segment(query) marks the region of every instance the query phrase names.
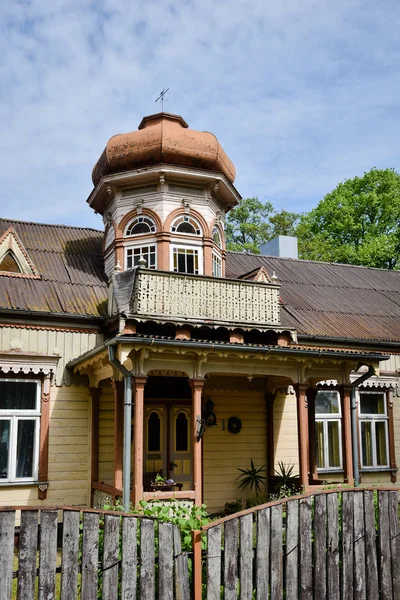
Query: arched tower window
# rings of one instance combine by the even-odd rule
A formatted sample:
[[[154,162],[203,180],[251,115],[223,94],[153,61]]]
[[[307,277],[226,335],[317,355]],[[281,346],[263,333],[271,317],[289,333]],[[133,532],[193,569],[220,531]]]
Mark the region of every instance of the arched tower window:
[[[157,230],[154,221],[150,217],[146,216],[138,216],[133,219],[127,227],[125,235],[130,236],[144,234],[153,233]]]
[[[181,233],[185,234],[201,236],[202,234],[202,230],[200,225],[197,220],[190,216],[186,215],[182,215],[175,219],[171,227],[171,232],[176,233]]]
[[[221,233],[218,227],[215,226],[213,229],[212,234],[213,239],[214,243],[218,246],[218,248],[222,249],[222,238]]]

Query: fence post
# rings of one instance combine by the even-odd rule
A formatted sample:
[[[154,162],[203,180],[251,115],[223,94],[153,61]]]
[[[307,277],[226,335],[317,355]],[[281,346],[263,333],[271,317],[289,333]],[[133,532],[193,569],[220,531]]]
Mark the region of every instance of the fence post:
[[[192,533],[193,557],[193,600],[202,600],[202,555],[201,534],[201,530],[193,530]]]

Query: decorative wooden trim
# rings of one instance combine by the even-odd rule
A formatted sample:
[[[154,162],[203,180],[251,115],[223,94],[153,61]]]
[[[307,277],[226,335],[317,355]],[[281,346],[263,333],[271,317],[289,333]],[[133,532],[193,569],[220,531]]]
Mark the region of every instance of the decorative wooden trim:
[[[134,432],[133,445],[134,449],[133,490],[133,504],[136,506],[143,497],[143,465],[144,443],[144,388],[148,377],[140,376],[134,378],[134,394],[135,398],[134,403]]]
[[[265,395],[266,406],[267,426],[267,468],[268,476],[272,478],[275,476],[275,451],[274,428],[274,402],[276,397],[276,393],[268,392]]]
[[[114,393],[114,489],[122,489],[123,450],[123,423],[124,401],[124,386],[123,382],[117,381],[113,381]]]
[[[344,478],[345,482],[352,486],[354,483],[353,462],[352,455],[352,440],[351,417],[351,385],[342,385],[339,389],[341,402],[342,422],[342,453],[344,473]]]
[[[160,500],[175,499],[179,499],[194,500],[197,505],[195,491],[191,490],[180,490],[182,491],[177,491],[163,492],[159,491],[155,492],[143,492],[143,500]]]
[[[33,374],[37,375],[42,374],[47,377],[55,372],[60,356],[52,355],[40,355],[32,353],[23,353],[19,351],[10,351],[8,352],[0,352],[0,372],[7,374],[9,373],[18,374],[23,373],[24,375]]]
[[[98,482],[98,477],[99,467],[98,463],[99,451],[99,405],[101,392],[100,388],[91,387],[89,390],[91,397],[91,480],[92,484],[91,497],[91,507],[93,504],[93,482]]]
[[[295,384],[295,388],[297,400],[298,437],[300,484],[303,491],[307,491],[309,486],[308,469],[309,443],[308,407],[307,394],[306,396],[307,384]]]
[[[391,480],[394,484],[397,480],[397,467],[396,463],[395,442],[394,422],[393,407],[393,391],[390,387],[390,389],[386,390],[386,397],[388,416],[388,428],[389,450],[389,461],[391,472]]]
[[[101,329],[97,326],[94,328],[82,328],[78,327],[58,326],[46,326],[30,324],[22,324],[2,322],[0,324],[0,328],[20,329],[53,331],[57,331],[79,333],[90,333],[95,334]]]
[[[39,437],[39,466],[38,481],[43,482],[38,488],[38,498],[42,500],[46,499],[48,486],[48,464],[49,430],[50,408],[50,375],[47,375],[44,379],[42,387],[41,400],[40,434]]]
[[[205,382],[205,380],[195,378],[190,380],[190,384],[192,389],[192,436],[193,458],[193,487],[195,494],[195,505],[202,505],[202,439],[198,440],[197,437],[197,419],[202,417],[202,394]]]

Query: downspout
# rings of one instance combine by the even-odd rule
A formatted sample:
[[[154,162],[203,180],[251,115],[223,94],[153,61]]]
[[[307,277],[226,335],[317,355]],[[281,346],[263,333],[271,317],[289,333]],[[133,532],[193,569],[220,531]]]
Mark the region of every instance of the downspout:
[[[351,385],[351,419],[352,441],[352,454],[353,464],[354,486],[358,487],[360,482],[359,481],[360,477],[359,470],[359,456],[358,439],[357,416],[356,393],[356,388],[373,375],[375,374],[375,369],[370,364],[368,371],[354,381]]]
[[[123,457],[123,506],[125,512],[129,512],[130,506],[130,490],[131,454],[131,429],[132,407],[132,375],[121,363],[116,356],[116,346],[110,344],[108,347],[109,362],[124,376],[124,434]]]

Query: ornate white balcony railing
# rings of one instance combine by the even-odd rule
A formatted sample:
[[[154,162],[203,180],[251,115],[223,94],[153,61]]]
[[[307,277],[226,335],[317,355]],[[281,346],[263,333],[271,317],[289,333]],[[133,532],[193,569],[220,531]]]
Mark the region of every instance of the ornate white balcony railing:
[[[279,285],[275,284],[216,278],[196,275],[186,275],[140,268],[136,275],[133,294],[132,315],[139,317],[150,317],[189,322],[219,324],[265,327],[280,327]]]

